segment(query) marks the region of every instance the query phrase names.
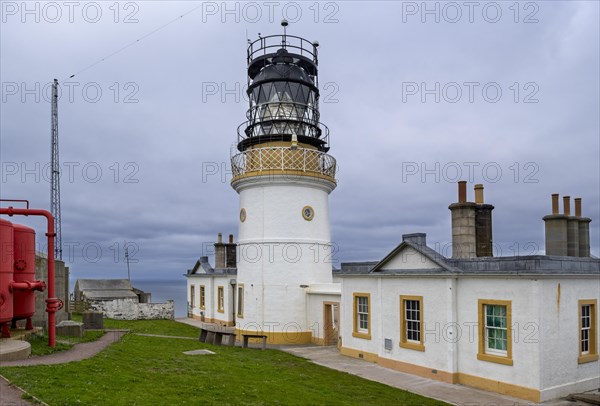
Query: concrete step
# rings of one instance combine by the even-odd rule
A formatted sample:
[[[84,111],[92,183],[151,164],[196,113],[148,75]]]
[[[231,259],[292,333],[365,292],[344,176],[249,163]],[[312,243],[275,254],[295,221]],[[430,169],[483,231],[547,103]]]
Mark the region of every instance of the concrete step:
[[[31,346],[28,342],[19,340],[9,339],[0,339],[0,362],[5,361],[10,361],[27,359],[31,352]]]

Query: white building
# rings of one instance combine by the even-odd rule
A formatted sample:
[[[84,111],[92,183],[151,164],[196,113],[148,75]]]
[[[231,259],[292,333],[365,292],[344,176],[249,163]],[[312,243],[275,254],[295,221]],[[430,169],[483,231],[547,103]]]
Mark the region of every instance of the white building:
[[[492,206],[483,202],[483,186],[475,186],[475,202],[467,202],[465,182],[459,182],[459,200],[449,207],[452,214],[453,257],[448,259],[427,246],[425,234],[404,234],[402,243],[379,262],[343,263],[340,270],[333,270],[330,261],[331,249],[327,197],[335,188],[335,160],[330,155],[326,127],[319,123],[317,76],[317,45],[297,37],[283,36],[264,37],[249,45],[248,66],[250,105],[246,127],[239,135],[238,151],[232,158],[233,175],[232,186],[240,195],[239,242],[222,243],[220,235],[215,247],[215,268],[203,256],[188,273],[188,316],[205,321],[235,327],[237,333],[263,333],[270,343],[337,345],[341,353],[428,378],[467,385],[534,401],[542,401],[598,387],[600,376],[598,323],[597,319],[600,294],[600,260],[589,256],[589,219],[581,217],[581,201],[576,199],[575,217],[570,215],[570,198],[565,198],[565,214],[558,214],[558,195],[553,196],[553,214],[546,217],[546,255],[492,258]]]

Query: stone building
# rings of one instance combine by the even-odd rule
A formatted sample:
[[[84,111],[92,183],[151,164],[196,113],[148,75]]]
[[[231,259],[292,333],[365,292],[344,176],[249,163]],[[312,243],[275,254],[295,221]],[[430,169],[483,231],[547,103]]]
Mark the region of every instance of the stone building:
[[[174,303],[171,299],[165,303],[150,303],[151,294],[134,288],[129,280],[125,279],[78,279],[75,284],[74,293],[75,308],[79,311],[90,310],[101,312],[108,318],[128,320],[149,319],[174,319]]]

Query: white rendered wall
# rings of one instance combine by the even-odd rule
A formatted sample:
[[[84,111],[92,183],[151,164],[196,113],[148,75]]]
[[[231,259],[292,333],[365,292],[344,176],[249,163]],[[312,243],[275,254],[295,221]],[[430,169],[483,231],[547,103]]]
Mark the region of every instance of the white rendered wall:
[[[441,267],[437,264],[410,247],[406,247],[386,263],[381,269],[385,270],[390,269],[440,269]]]
[[[342,298],[343,302],[342,313],[342,341],[344,347],[374,353],[381,357],[448,372],[455,372],[449,354],[453,353],[451,340],[444,340],[444,334],[448,337],[450,330],[445,330],[449,317],[448,312],[451,307],[450,288],[446,279],[438,278],[376,278],[371,277],[343,277]],[[400,347],[400,295],[423,296],[423,309],[425,352]],[[353,329],[353,293],[371,293],[371,340],[351,336]],[[392,350],[385,350],[384,338],[392,339]]]
[[[579,350],[579,319],[578,300],[596,299],[600,306],[600,282],[598,278],[588,279],[562,278],[564,279],[539,280],[541,294],[539,299],[541,311],[540,333],[541,359],[540,367],[541,375],[542,400],[551,399],[598,388],[600,377],[600,361],[589,362],[582,364],[578,364]],[[596,344],[596,348],[600,348],[600,339]]]
[[[539,299],[542,293],[536,280],[507,278],[465,278],[458,281],[457,300],[458,322],[462,330],[462,336],[458,343],[458,366],[459,372],[492,380],[535,389],[540,389],[540,368],[539,335],[535,330],[539,323]],[[477,359],[478,347],[479,343],[477,326],[478,322],[478,299],[505,300],[511,302],[513,334],[512,349],[513,365],[506,365]]]
[[[241,329],[271,332],[310,331],[306,314],[306,298],[303,285],[332,282],[332,265],[328,205],[328,196],[335,185],[328,181],[307,177],[272,176],[246,179],[233,183],[240,196],[240,209],[245,208],[246,220],[239,223],[238,246],[238,282],[245,285],[244,319],[240,321]],[[312,206],[315,217],[309,222],[302,217],[303,206]]]

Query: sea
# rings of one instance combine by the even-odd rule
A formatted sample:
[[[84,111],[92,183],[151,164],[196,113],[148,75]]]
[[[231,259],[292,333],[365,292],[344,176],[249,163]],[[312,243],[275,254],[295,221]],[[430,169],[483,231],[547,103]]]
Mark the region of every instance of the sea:
[[[168,300],[174,300],[175,312],[175,317],[186,317],[187,313],[187,296],[186,292],[187,286],[187,280],[183,279],[173,280],[132,279],[132,284],[134,287],[143,291],[151,293],[151,302],[156,303],[162,303]]]

